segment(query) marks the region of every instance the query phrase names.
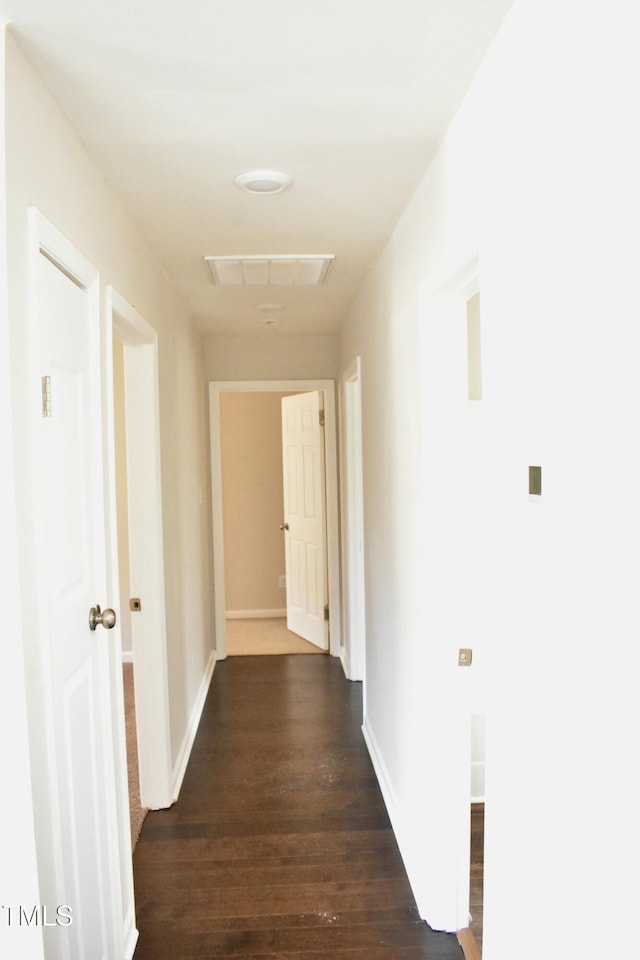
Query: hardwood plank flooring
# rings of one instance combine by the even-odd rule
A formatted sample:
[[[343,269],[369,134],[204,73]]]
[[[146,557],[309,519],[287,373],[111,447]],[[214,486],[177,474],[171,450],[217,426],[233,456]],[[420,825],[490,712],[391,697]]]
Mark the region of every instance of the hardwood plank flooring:
[[[471,808],[471,850],[470,873],[470,911],[472,919],[469,925],[481,954],[483,938],[483,887],[484,865],[484,803],[472,803]]]
[[[470,894],[469,901],[471,918],[469,927],[458,932],[458,939],[463,949],[466,960],[481,960],[483,940],[483,888],[484,866],[484,822],[485,806],[482,802],[470,804]]]
[[[433,932],[419,916],[361,732],[361,685],[346,681],[339,663],[331,657],[299,656],[235,657],[217,665],[179,800],[171,809],[148,813],[133,857],[139,938],[134,960],[197,960],[232,957],[242,960],[443,960],[463,960],[456,936]]]

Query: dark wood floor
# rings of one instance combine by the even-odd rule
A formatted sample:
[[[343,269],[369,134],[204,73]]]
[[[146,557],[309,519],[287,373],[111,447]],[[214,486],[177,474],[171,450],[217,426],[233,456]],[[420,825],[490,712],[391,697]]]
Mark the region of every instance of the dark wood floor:
[[[245,960],[459,960],[464,956],[455,936],[433,932],[419,917],[361,733],[361,685],[345,681],[340,664],[330,657],[304,656],[238,657],[217,665],[179,800],[170,810],[149,812],[133,857],[139,938],[134,960],[188,960],[230,957]]]
[[[470,926],[479,949],[482,950],[483,930],[483,887],[484,865],[484,803],[472,803],[471,808],[471,848],[470,871],[470,911],[472,919]]]

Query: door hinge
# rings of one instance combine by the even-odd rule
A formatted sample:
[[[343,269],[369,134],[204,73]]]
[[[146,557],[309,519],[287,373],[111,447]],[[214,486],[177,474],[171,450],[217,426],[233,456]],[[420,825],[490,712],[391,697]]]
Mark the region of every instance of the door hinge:
[[[42,377],[41,389],[42,393],[42,418],[51,418],[51,379],[50,374]]]
[[[324,618],[325,622],[329,622],[329,604],[325,604],[324,609]]]
[[[323,409],[319,409],[319,423],[321,427],[325,427],[325,414]]]

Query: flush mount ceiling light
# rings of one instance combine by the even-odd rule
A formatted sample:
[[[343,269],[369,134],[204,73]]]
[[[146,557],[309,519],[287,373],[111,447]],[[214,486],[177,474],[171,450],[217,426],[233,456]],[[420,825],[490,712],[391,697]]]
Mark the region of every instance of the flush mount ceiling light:
[[[264,255],[243,257],[239,256],[208,256],[204,258],[209,268],[214,284],[222,286],[301,286],[322,285],[326,282],[330,268],[335,258],[333,255]]]
[[[246,191],[251,193],[264,195],[278,193],[286,188],[291,183],[292,179],[290,175],[278,171],[261,169],[242,173],[235,177],[234,181],[237,186]]]

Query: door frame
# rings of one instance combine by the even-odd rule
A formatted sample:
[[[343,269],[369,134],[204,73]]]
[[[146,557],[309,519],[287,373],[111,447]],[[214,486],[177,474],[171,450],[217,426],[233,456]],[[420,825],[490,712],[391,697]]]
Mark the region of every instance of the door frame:
[[[125,403],[130,576],[131,593],[142,600],[142,611],[132,617],[133,658],[141,802],[144,807],[158,809],[169,807],[174,800],[171,752],[162,512],[157,331],[111,286],[106,288],[106,314],[104,350],[106,369],[110,532],[111,546],[117,545],[113,376],[113,335],[120,340],[124,348]],[[117,546],[109,556],[110,589],[116,597],[119,593]],[[130,597],[119,597],[119,605],[128,604]]]
[[[454,932],[465,930],[469,927],[470,903],[471,717],[473,710],[470,692],[474,675],[455,666],[456,673],[451,688],[454,713],[442,730],[442,747],[449,757],[454,756],[454,762],[449,778],[447,805],[456,821],[447,823],[446,835],[449,840],[449,848],[438,850],[432,865],[437,871],[439,856],[447,859],[442,864],[443,872],[454,862],[449,882],[440,885],[437,895],[433,893],[428,904],[422,897],[422,915],[437,928]],[[423,364],[427,349],[422,340],[426,322],[433,324],[457,324],[460,331],[467,325],[467,301],[480,290],[479,255],[475,254],[468,259],[444,264],[433,278],[420,284],[418,294],[420,334],[420,363]],[[464,405],[476,402],[468,399],[468,377],[460,376],[458,387],[465,386]],[[425,400],[421,394],[420,403],[423,411]],[[460,333],[459,342],[464,343],[465,337]],[[422,368],[422,380],[428,376]],[[421,470],[427,469],[423,458]]]
[[[10,337],[7,279],[6,230],[0,240],[0,448],[3,452],[3,468],[0,472],[0,527],[3,532],[0,542],[0,563],[3,574],[2,590],[3,626],[7,638],[13,639],[3,647],[3,668],[0,674],[0,729],[11,732],[5,738],[3,753],[4,768],[11,772],[11,787],[3,796],[3,832],[12,837],[13,849],[20,855],[4,857],[0,866],[0,886],[7,891],[20,891],[22,903],[39,903],[40,899],[29,743],[28,706],[29,678],[25,669],[25,639],[21,601],[20,554],[18,532],[16,486],[24,480],[16,472],[14,449],[13,399],[11,386]],[[14,939],[16,956],[19,944],[25,958],[41,958],[44,954],[41,934],[31,930],[26,938],[24,931],[18,930]],[[6,224],[4,149],[0,161],[0,216]]]
[[[213,591],[214,596],[215,649],[217,661],[226,658],[225,582],[222,495],[222,463],[220,437],[220,394],[228,392],[280,392],[303,393],[317,390],[323,392],[325,416],[325,457],[328,585],[330,620],[329,652],[333,656],[342,656],[342,620],[341,597],[337,438],[335,380],[217,381],[209,382],[209,398],[212,518],[212,532],[214,575]]]
[[[344,640],[343,665],[347,679],[364,681],[366,669],[366,633],[364,577],[364,524],[361,377],[361,357],[357,356],[342,374],[342,450],[344,467],[343,496],[344,588],[343,592]],[[363,681],[363,715],[366,715],[366,685]]]

